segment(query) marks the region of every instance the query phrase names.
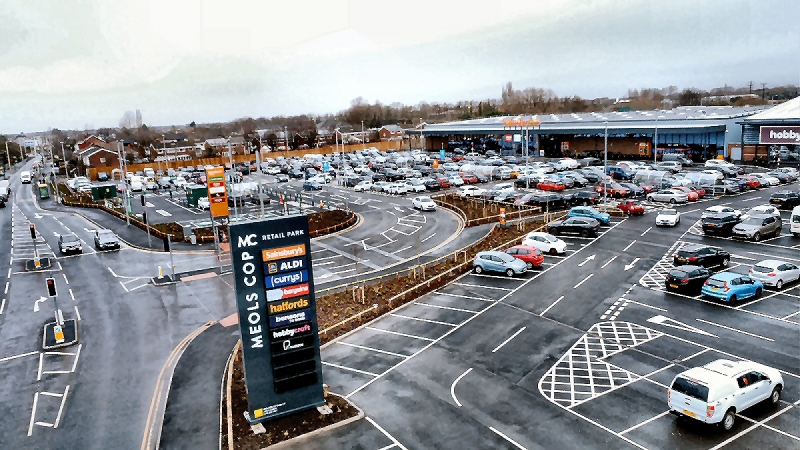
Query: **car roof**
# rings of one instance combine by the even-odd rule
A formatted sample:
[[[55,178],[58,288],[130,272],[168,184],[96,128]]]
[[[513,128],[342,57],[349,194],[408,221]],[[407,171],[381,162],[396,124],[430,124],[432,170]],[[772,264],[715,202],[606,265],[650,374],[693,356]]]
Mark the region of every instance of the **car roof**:
[[[730,377],[721,374],[712,370],[710,370],[705,367],[695,367],[679,374],[678,376],[685,378],[690,378],[701,382],[710,387],[712,386],[730,382]]]
[[[714,279],[721,281],[728,281],[745,275],[737,273],[729,272],[719,272],[715,274],[714,274],[709,278]]]
[[[785,264],[785,262],[780,260],[763,260],[754,265],[755,266],[759,266],[771,268],[776,268],[781,265]]]
[[[720,359],[702,366],[706,369],[729,378],[734,376],[744,371],[752,368],[753,366],[752,362],[744,360],[740,361],[732,361],[730,360]]]
[[[678,249],[680,251],[684,251],[691,252],[706,248],[713,247],[708,245],[702,244],[691,244],[689,245],[688,245]]]
[[[503,255],[501,256],[505,256],[507,255],[503,252],[497,251],[482,251],[477,254],[478,255],[493,255],[498,256]]]
[[[672,270],[678,269],[679,270],[687,272],[696,270],[704,267],[700,266],[692,265],[679,265],[681,266],[676,266],[671,269]]]

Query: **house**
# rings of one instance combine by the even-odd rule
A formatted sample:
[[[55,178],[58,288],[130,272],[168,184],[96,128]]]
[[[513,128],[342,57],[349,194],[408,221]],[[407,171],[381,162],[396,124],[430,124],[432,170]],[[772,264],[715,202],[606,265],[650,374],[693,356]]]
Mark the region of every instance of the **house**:
[[[119,167],[119,157],[118,152],[103,147],[95,146],[90,146],[77,155],[86,167]]]
[[[402,128],[397,125],[385,125],[379,129],[379,135],[381,141],[391,141],[402,140],[405,134],[405,132]]]

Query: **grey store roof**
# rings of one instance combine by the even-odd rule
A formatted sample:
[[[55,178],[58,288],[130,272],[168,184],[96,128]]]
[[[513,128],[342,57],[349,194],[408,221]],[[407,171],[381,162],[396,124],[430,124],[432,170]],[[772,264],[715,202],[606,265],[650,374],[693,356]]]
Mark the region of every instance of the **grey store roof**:
[[[763,106],[734,107],[730,106],[686,106],[668,110],[634,111],[620,112],[556,114],[550,114],[494,117],[427,125],[421,133],[429,135],[470,134],[500,134],[513,132],[513,127],[504,126],[504,121],[516,118],[527,120],[539,119],[540,125],[534,128],[551,134],[566,133],[595,133],[605,128],[607,122],[608,128],[618,132],[645,132],[652,129],[657,125],[660,130],[701,129],[705,131],[724,130],[732,120],[750,116],[765,109]]]
[[[745,119],[745,123],[750,124],[777,123],[786,124],[792,123],[796,124],[800,123],[800,97],[788,101],[769,109],[753,115]]]

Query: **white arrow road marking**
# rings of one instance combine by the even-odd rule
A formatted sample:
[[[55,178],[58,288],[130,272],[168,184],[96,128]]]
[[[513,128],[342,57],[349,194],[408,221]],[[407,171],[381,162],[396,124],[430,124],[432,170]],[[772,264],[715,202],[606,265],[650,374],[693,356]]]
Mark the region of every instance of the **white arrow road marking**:
[[[44,216],[48,216],[52,214],[44,213],[35,213],[34,216],[36,219],[40,219],[44,217]]]
[[[718,336],[675,320],[661,315],[656,315],[647,320],[647,322],[659,324],[664,326],[692,332],[713,337],[718,338]]]
[[[331,273],[321,275],[315,277],[318,279],[323,279],[328,278],[334,275]]]
[[[33,307],[34,312],[39,312],[40,306],[39,308],[39,303],[43,302],[47,300],[47,298],[42,296],[37,300],[35,301],[34,308]]]
[[[53,233],[55,237],[57,237],[60,235],[58,233],[54,231]]]
[[[172,214],[164,210],[160,209],[159,209],[155,211],[155,212],[163,216],[168,217],[172,215]]]
[[[97,231],[94,229],[89,229],[85,227],[84,226],[84,230],[89,233],[94,233]]]
[[[601,267],[602,270],[604,268],[612,262],[618,257],[616,256],[614,256],[602,266]]]
[[[593,254],[585,259],[584,261],[579,264],[578,263],[578,267],[581,267],[588,262],[595,259],[596,254]]]
[[[629,264],[624,266],[624,270],[626,271],[631,269],[640,259],[641,258],[636,258]]]
[[[395,206],[394,209],[400,212],[404,212],[405,211],[401,208],[397,206]]]

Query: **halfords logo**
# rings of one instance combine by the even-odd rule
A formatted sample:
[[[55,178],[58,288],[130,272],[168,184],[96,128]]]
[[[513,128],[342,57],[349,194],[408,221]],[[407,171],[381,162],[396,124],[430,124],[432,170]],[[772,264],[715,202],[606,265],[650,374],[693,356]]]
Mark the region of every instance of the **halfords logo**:
[[[308,281],[308,274],[307,270],[301,270],[303,271],[291,272],[279,275],[269,276],[265,278],[265,284],[267,288],[273,288],[297,283],[306,282]]]
[[[267,290],[267,301],[271,302],[280,300],[299,296],[308,294],[310,291],[309,285],[306,283],[294,286],[290,286],[277,289]]]
[[[269,314],[275,314],[287,312],[308,307],[309,305],[309,300],[306,298],[302,298],[292,301],[286,300],[279,302],[269,304],[268,307]]]
[[[290,313],[278,315],[270,316],[270,328],[275,328],[289,324],[306,321],[310,320],[311,309],[306,309]]]
[[[770,139],[781,140],[793,140],[796,142],[800,142],[800,134],[790,129],[785,129],[780,131],[770,130],[769,135]]]
[[[309,323],[301,325],[287,328],[279,330],[273,330],[271,334],[273,340],[277,340],[282,338],[291,337],[297,337],[306,335],[311,333],[312,327]]]

